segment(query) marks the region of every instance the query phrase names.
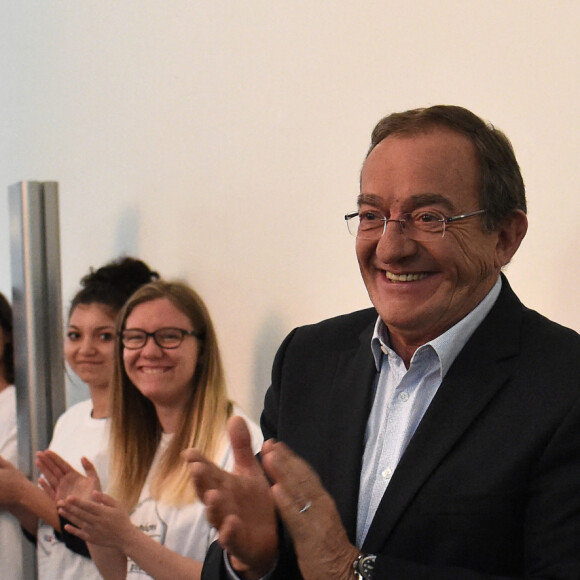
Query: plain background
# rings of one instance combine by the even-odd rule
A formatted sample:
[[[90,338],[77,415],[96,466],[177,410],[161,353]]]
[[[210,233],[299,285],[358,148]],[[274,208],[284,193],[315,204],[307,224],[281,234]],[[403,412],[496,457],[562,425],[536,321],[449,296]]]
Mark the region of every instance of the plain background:
[[[375,123],[389,112],[442,103],[464,105],[506,132],[515,147],[527,187],[530,230],[506,274],[527,306],[580,331],[577,300],[580,275],[578,246],[580,159],[580,4],[574,0],[406,0],[402,1],[252,0],[1,0],[0,31],[0,291],[11,294],[6,187],[22,180],[59,181],[64,312],[86,271],[124,253],[141,257],[166,277],[187,279],[205,299],[216,323],[232,396],[257,418],[274,354],[284,336],[296,326],[370,305],[357,268],[353,240],[347,233],[342,215],[355,208],[360,167]],[[69,386],[70,401],[87,396],[81,385]]]

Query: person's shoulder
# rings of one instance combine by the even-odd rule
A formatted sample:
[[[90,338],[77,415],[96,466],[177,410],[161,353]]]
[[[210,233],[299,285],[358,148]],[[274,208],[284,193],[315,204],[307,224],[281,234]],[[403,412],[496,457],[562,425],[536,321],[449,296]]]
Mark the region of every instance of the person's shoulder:
[[[298,327],[289,333],[278,350],[275,363],[288,356],[296,356],[303,360],[301,364],[318,357],[323,353],[339,355],[337,353],[359,349],[363,343],[369,345],[378,314],[373,307],[323,320],[319,322]]]
[[[576,350],[580,353],[580,334],[574,330],[550,319],[536,311],[528,308],[524,308],[523,323],[524,321],[524,335],[528,340],[540,337],[545,348],[558,350],[564,348],[567,350]]]
[[[496,303],[482,326],[486,325],[494,331],[499,332],[503,335],[515,332],[519,333],[523,344],[530,346],[534,345],[546,352],[550,350],[559,350],[563,347],[567,352],[580,350],[580,334],[574,330],[552,320],[521,302],[508,283],[507,279],[503,277],[502,291]]]

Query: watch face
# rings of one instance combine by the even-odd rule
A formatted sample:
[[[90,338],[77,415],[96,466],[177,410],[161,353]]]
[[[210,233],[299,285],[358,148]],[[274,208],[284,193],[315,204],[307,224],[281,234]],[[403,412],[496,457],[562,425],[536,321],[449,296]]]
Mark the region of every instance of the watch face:
[[[375,565],[376,555],[372,554],[364,556],[359,560],[358,565],[358,570],[362,577],[366,580],[371,580],[373,576],[374,570]]]

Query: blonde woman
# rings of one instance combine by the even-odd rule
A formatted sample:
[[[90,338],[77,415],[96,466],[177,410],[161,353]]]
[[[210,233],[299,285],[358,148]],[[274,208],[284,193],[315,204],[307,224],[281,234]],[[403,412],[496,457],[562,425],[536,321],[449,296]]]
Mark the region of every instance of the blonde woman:
[[[109,495],[95,490],[90,498],[72,496],[60,504],[60,513],[73,524],[66,527],[67,531],[86,541],[101,574],[108,579],[151,577],[157,579],[200,578],[203,559],[216,534],[205,518],[203,505],[195,495],[187,465],[180,455],[185,448],[195,447],[227,469],[233,468],[233,458],[226,434],[226,423],[231,414],[244,415],[228,399],[216,335],[207,308],[196,292],[183,283],[158,281],[140,288],[127,303],[118,320],[119,339],[111,401],[111,458]],[[56,479],[66,476],[68,467],[47,453],[45,468]],[[254,450],[258,451],[263,441],[259,428],[249,420]],[[98,489],[98,480],[90,463],[85,461],[86,473]]]

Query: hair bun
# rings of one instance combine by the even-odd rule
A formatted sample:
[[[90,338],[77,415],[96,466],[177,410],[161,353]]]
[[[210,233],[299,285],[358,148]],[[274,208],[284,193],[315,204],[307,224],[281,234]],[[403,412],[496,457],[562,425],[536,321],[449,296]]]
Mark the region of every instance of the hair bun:
[[[151,270],[146,263],[138,259],[130,257],[121,257],[106,264],[95,270],[91,268],[88,274],[81,279],[81,289],[71,303],[71,311],[78,304],[87,304],[96,302],[104,304],[118,312],[128,298],[139,288],[143,285],[159,279],[159,274],[155,271]]]

